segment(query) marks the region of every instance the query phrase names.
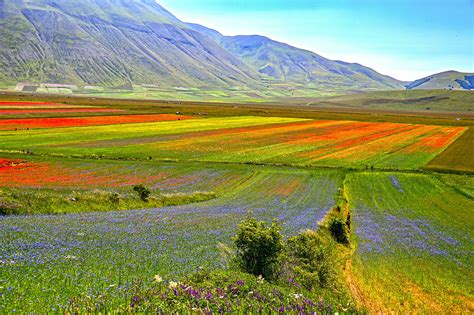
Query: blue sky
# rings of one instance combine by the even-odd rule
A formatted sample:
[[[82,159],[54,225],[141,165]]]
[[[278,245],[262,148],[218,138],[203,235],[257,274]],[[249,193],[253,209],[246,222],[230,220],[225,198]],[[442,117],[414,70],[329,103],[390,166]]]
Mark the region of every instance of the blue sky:
[[[199,23],[216,29],[226,35],[251,34],[260,34],[302,48],[308,49],[328,58],[360,63],[369,66],[382,73],[390,75],[402,80],[413,80],[435,73],[447,70],[474,72],[474,0],[159,0],[157,1],[183,21]]]

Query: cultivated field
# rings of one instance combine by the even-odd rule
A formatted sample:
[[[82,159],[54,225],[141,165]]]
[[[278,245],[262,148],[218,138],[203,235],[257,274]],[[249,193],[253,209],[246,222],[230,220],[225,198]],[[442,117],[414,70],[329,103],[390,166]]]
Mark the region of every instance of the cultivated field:
[[[463,195],[453,187],[448,186],[437,176],[393,173],[360,173],[347,176],[346,187],[354,218],[354,237],[357,247],[352,263],[353,272],[360,286],[363,300],[372,311],[389,311],[404,312],[415,309],[421,312],[464,312],[473,309],[472,279],[474,274],[474,267],[472,261],[474,230],[472,196]]]
[[[292,236],[307,228],[326,236],[328,217],[342,216],[350,228],[350,244],[334,244],[338,258],[334,264],[343,287],[319,289],[304,293],[317,300],[320,296],[336,310],[353,309],[374,312],[474,312],[472,251],[474,195],[472,129],[471,121],[446,114],[426,116],[404,114],[333,111],[316,111],[312,108],[215,104],[148,103],[84,99],[63,101],[53,98],[47,103],[32,99],[8,99],[0,103],[0,212],[6,215],[0,218],[0,313],[73,311],[77,301],[89,305],[89,311],[133,311],[136,286],[145,289],[152,287],[156,273],[168,280],[181,280],[201,267],[215,269],[222,268],[221,243],[230,244],[238,224],[251,209],[255,216],[268,222],[275,218],[279,220],[285,235]],[[132,188],[142,183],[152,191],[150,200],[140,200]],[[299,294],[302,289],[293,285],[290,292]]]

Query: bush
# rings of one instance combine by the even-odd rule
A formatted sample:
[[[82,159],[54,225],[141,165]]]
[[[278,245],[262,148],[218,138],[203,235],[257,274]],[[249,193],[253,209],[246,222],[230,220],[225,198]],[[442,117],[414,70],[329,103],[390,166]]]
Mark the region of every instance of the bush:
[[[233,240],[237,250],[236,255],[237,264],[246,272],[258,276],[262,276],[267,279],[271,279],[275,277],[276,272],[278,268],[279,257],[284,247],[283,237],[280,231],[280,227],[275,219],[270,227],[263,221],[259,222],[249,214],[246,219],[239,224],[237,233]]]
[[[322,239],[313,231],[309,230],[301,233],[300,235],[292,237],[287,241],[286,258],[286,264],[289,270],[288,271],[287,279],[290,279],[290,282],[295,282],[302,285],[309,290],[318,287],[324,288],[330,286],[335,278],[335,273],[333,263],[332,247],[325,245]]]
[[[115,192],[116,193],[111,193],[109,196],[109,201],[115,205],[119,204],[121,198],[120,194],[119,194]]]
[[[21,214],[20,206],[17,204],[0,200],[0,215],[17,215]]]
[[[348,237],[347,226],[345,222],[342,219],[338,218],[333,218],[329,223],[329,230],[334,238],[335,238],[337,242],[342,243],[348,243]]]
[[[136,193],[137,192],[141,200],[145,202],[148,202],[148,200],[151,194],[151,192],[148,188],[141,184],[140,185],[134,186],[133,189]]]

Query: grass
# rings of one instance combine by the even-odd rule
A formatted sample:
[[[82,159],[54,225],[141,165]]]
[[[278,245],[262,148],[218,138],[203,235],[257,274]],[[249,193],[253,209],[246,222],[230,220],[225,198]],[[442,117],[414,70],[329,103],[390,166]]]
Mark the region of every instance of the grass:
[[[0,149],[5,152],[15,152],[27,151],[36,154],[91,157],[99,157],[104,159],[155,160],[163,161],[167,160],[224,163],[280,164],[296,166],[355,167],[361,168],[372,167],[391,169],[417,169],[423,166],[453,142],[465,131],[465,127],[447,127],[385,123],[368,123],[348,121],[316,121],[287,118],[268,118],[244,116],[242,117],[209,118],[164,122],[82,127],[33,130],[0,131],[2,142]]]
[[[151,284],[156,273],[170,280],[186,275],[200,267],[217,268],[219,264],[217,243],[228,242],[235,231],[236,224],[244,218],[248,210],[253,210],[256,217],[269,221],[275,218],[279,219],[286,235],[293,235],[306,228],[316,228],[318,223],[334,203],[334,197],[344,175],[337,171],[310,171],[260,167],[233,185],[226,186],[227,193],[216,199],[198,204],[137,211],[82,213],[53,216],[0,217],[0,236],[3,240],[0,245],[2,273],[0,279],[0,312],[8,313],[15,309],[22,312],[41,311],[52,312],[64,310],[72,297],[86,294],[97,300],[104,291],[111,295],[106,304],[108,308],[129,303],[129,291],[134,279],[141,279],[146,284]],[[285,182],[289,188],[283,190]]]
[[[393,312],[404,312],[415,309],[422,312],[472,312],[474,299],[471,281],[474,271],[470,255],[474,248],[472,243],[474,227],[473,214],[473,201],[433,176],[393,173],[360,173],[349,175],[346,181],[346,187],[350,205],[353,210],[354,241],[358,244],[353,260],[354,273],[368,308],[372,311]]]
[[[470,159],[472,148],[472,119],[455,120],[458,115],[431,113],[426,115],[361,109],[322,109],[317,106],[297,106],[171,102],[34,96],[33,100],[50,97],[54,102],[123,110],[124,116],[114,116],[111,120],[121,121],[139,114],[176,114],[194,116],[190,120],[13,131],[0,131],[0,205],[15,205],[19,213],[36,215],[0,216],[0,313],[21,312],[56,312],[73,311],[76,304],[97,311],[128,310],[135,295],[143,299],[137,311],[162,303],[152,294],[166,291],[156,287],[153,278],[158,273],[167,281],[188,279],[200,267],[217,271],[221,265],[217,244],[229,242],[238,222],[252,209],[256,218],[268,221],[278,218],[287,237],[306,229],[322,231],[330,218],[352,214],[351,246],[338,244],[340,259],[335,265],[346,266],[347,286],[359,302],[359,310],[407,312],[474,312],[471,278],[474,273],[470,255],[473,251],[472,217],[474,186]],[[254,286],[256,280],[246,275],[216,271],[209,282],[190,282],[194,286],[233,285],[241,277],[260,293],[301,294],[315,302],[320,294],[325,302],[341,311],[340,292],[304,292],[297,288],[276,285]],[[153,190],[154,197],[147,203],[140,201],[131,187],[141,183]],[[60,120],[72,113],[36,114],[19,115],[32,118],[51,115]],[[430,170],[456,171],[465,175],[434,173]],[[27,101],[30,95],[0,96]],[[111,197],[115,192],[121,196],[118,205]],[[376,97],[387,98],[400,96],[381,93]],[[102,122],[104,118],[99,116],[85,120]],[[291,297],[288,303],[295,306],[298,302]]]
[[[123,190],[119,192],[111,190],[82,190],[78,191],[66,190],[62,190],[13,188],[0,188],[0,215],[22,215],[55,214],[119,211],[148,208],[157,208],[169,206],[175,206],[206,201],[216,198],[216,194],[212,192],[200,192],[168,194],[153,194],[147,202],[143,201],[130,189],[130,191]]]
[[[36,101],[51,102],[74,105],[97,106],[104,108],[120,109],[125,110],[124,114],[157,114],[162,113],[173,114],[178,111],[185,115],[204,113],[212,117],[247,116],[280,117],[289,117],[309,119],[351,120],[360,121],[442,125],[465,126],[474,126],[473,114],[468,112],[454,113],[422,111],[414,111],[409,108],[405,110],[389,110],[381,108],[343,107],[325,103],[323,98],[318,106],[311,106],[313,99],[299,98],[292,98],[291,101],[277,102],[268,101],[260,104],[219,100],[214,102],[165,100],[155,100],[125,99],[52,95],[17,93],[0,93],[0,101]],[[57,114],[51,113],[49,114],[9,115],[5,118],[40,117],[55,117],[78,116],[73,113],[65,113]],[[86,115],[99,115],[93,113],[89,113]],[[458,121],[459,116],[463,120]]]
[[[432,111],[449,112],[469,112],[474,110],[472,106],[474,102],[474,94],[466,91],[430,90],[407,90],[405,91],[382,91],[352,94],[330,98],[316,102],[311,106],[326,105],[358,109],[359,108],[392,110],[407,111],[421,111],[428,112]]]
[[[474,148],[474,128],[469,128],[461,137],[444,151],[432,160],[425,168],[425,169],[434,171],[468,173],[473,173],[474,167],[474,160],[472,157],[472,148]]]

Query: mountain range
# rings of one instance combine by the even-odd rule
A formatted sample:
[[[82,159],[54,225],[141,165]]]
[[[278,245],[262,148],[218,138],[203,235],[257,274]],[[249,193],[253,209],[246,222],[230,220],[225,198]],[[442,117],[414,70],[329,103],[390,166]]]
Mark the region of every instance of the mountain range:
[[[0,2],[0,81],[12,83],[21,82],[42,82],[113,87],[136,84],[151,84],[164,87],[215,88],[283,89],[288,90],[298,87],[317,90],[343,90],[352,91],[402,89],[407,82],[402,82],[359,64],[330,60],[310,51],[304,50],[261,36],[225,36],[217,31],[201,25],[183,22],[153,0],[9,0]],[[427,81],[420,84],[408,84],[407,88],[426,87]]]

